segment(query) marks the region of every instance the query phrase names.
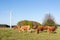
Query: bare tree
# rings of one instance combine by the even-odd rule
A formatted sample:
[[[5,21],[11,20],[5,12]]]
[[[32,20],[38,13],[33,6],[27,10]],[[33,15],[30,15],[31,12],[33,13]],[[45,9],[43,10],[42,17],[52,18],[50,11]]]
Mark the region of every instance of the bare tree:
[[[47,26],[45,25],[50,26],[55,26],[56,24],[53,16],[49,13],[50,14],[46,14],[43,22],[42,25],[44,25]]]

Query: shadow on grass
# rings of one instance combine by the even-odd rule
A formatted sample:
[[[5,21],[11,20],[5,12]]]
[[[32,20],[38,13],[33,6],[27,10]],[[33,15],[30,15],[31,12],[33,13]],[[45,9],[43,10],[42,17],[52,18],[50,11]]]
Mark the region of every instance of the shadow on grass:
[[[51,33],[56,34],[58,32],[53,32]]]

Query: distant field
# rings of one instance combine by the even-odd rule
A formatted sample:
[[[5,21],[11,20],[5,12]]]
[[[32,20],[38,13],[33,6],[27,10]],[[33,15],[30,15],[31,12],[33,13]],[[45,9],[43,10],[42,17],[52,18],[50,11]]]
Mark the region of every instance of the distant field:
[[[60,40],[60,28],[59,26],[56,32],[58,32],[54,34],[54,33],[47,34],[49,33],[47,32],[42,32],[38,34],[35,32],[32,33],[28,32],[18,32],[18,30],[15,30],[7,28],[0,28],[0,40]]]

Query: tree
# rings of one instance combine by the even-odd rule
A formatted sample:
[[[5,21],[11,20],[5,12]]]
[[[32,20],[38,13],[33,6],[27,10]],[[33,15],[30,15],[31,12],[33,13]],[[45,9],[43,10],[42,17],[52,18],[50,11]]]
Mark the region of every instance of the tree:
[[[22,20],[24,21],[20,21],[16,24],[19,26],[21,26],[28,25],[28,21],[26,20]]]
[[[51,14],[46,14],[46,15],[42,24],[42,25],[47,26],[56,26],[56,24],[54,18]]]
[[[41,25],[40,23],[33,21],[25,20],[21,20],[23,21],[20,21],[16,24],[19,26],[30,25],[30,29],[31,27],[32,29],[33,25]],[[34,23],[35,24],[33,24],[33,23]]]

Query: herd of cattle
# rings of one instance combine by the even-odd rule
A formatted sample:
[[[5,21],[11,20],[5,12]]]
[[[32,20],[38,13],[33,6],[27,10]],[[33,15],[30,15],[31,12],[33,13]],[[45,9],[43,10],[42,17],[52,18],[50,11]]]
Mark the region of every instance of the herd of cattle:
[[[45,30],[50,33],[50,32],[54,32],[56,30],[55,26],[37,26],[35,30],[36,30],[37,33],[41,32],[39,31],[44,31]],[[28,25],[24,26],[15,26],[14,29],[18,29],[19,32],[27,30],[27,31],[31,30],[30,26]],[[34,29],[33,27],[32,29]]]

